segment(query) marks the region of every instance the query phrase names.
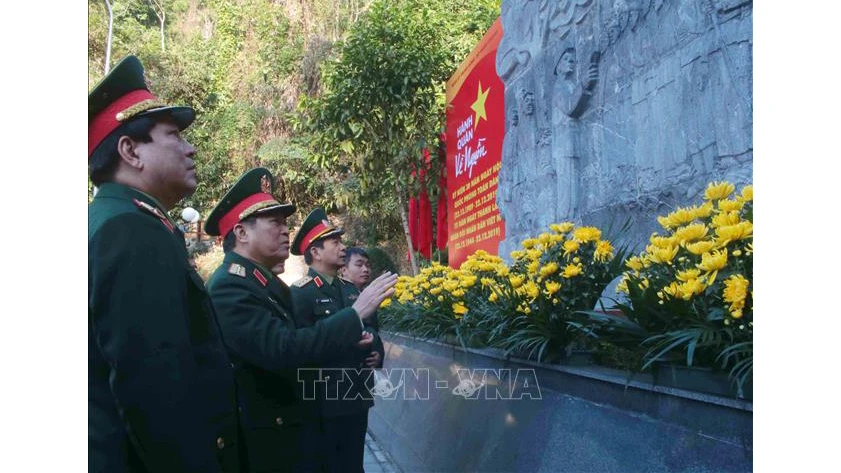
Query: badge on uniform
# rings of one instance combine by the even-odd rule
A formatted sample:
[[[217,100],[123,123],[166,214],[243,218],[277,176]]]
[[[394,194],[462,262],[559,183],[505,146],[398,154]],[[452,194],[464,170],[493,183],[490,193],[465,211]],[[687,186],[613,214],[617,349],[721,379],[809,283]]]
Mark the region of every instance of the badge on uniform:
[[[256,268],[255,268],[253,272],[253,273],[255,277],[264,287],[267,286],[268,281],[262,273]]]
[[[322,287],[324,283],[323,282],[320,278],[320,277],[317,276],[313,278],[313,280],[318,288]]]
[[[325,298],[327,299],[317,299],[316,302],[319,303],[329,303],[333,301],[329,298]]]
[[[229,273],[241,277],[246,277],[246,271],[245,267],[237,263],[232,263],[228,270]]]
[[[159,219],[170,231],[170,232],[174,231],[174,227],[167,217],[165,216],[161,210],[145,202],[139,200],[135,198],[133,201],[135,205],[144,210],[150,213]]]

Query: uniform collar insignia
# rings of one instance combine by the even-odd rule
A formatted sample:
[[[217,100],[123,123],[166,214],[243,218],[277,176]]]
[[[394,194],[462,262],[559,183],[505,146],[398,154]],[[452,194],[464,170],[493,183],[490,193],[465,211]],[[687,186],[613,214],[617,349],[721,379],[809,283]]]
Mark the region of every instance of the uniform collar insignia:
[[[315,281],[316,286],[320,288],[321,287],[325,284],[324,283],[319,276],[315,276],[313,279],[314,283]]]
[[[256,267],[253,271],[253,273],[255,277],[264,287],[268,285],[268,281],[264,275],[259,271]]]
[[[136,206],[150,213],[156,217],[172,232],[174,229],[173,225],[162,211],[158,208],[140,200],[134,197],[133,201]]]

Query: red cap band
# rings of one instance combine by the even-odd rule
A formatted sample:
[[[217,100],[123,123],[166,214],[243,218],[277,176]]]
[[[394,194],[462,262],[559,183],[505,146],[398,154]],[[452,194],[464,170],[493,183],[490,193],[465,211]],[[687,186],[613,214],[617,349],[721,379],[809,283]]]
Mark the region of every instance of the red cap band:
[[[263,202],[269,201],[277,203],[272,195],[264,193],[256,193],[241,201],[223,216],[219,221],[219,225],[220,235],[224,237],[241,219],[240,215],[250,207]]]
[[[124,95],[110,104],[95,117],[89,124],[89,160],[92,153],[101,142],[112,132],[122,124],[116,117],[118,113],[138,103],[148,100],[156,100],[156,97],[150,92],[144,89],[140,89],[128,93]]]
[[[322,233],[330,227],[328,227],[322,223],[318,223],[315,227],[310,230],[302,240],[298,250],[302,255],[311,242],[315,239]]]

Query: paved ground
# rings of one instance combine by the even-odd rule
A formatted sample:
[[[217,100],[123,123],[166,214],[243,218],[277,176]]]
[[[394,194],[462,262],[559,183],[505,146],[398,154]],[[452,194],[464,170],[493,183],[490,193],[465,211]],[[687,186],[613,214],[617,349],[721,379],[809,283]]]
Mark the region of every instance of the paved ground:
[[[365,446],[364,467],[366,473],[402,473],[400,469],[396,466],[388,454],[382,450],[374,438],[368,433],[366,436]]]

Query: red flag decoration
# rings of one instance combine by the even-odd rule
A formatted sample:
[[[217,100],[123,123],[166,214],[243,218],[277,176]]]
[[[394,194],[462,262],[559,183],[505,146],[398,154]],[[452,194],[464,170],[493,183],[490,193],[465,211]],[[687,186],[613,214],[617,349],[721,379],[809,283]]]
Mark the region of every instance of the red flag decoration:
[[[496,52],[503,32],[501,23],[498,18],[479,43],[462,63],[447,83],[446,89],[447,103],[446,121],[448,208],[448,248],[449,264],[457,268],[474,252],[481,249],[496,256],[499,242],[505,238],[505,227],[496,204],[497,177],[501,161],[501,151],[504,134],[504,85],[498,76],[495,67]]]
[[[439,196],[437,205],[436,220],[436,249],[443,251],[447,246],[448,234],[447,211],[447,198],[446,157],[446,135],[442,133],[439,137],[439,147],[438,151],[439,159],[439,166],[441,166],[441,172],[439,180]]]
[[[417,248],[421,255],[428,260],[431,259],[432,229],[432,220],[431,205],[426,188],[426,170],[422,168],[419,174],[420,190],[418,198],[419,203],[418,208],[419,219],[418,226]],[[423,153],[425,166],[429,166],[430,154],[428,148],[424,148]]]
[[[418,248],[418,218],[419,204],[418,199],[414,197],[410,197],[409,201],[408,216],[408,223],[410,240],[412,247],[407,251],[411,252]],[[407,261],[410,260],[408,252],[407,254]],[[414,176],[415,172],[413,171],[412,175]]]

